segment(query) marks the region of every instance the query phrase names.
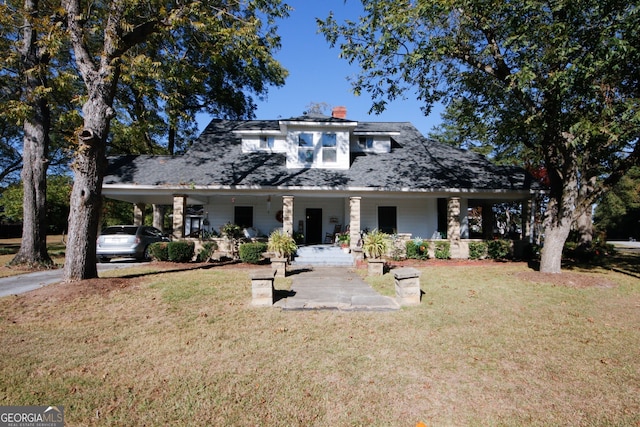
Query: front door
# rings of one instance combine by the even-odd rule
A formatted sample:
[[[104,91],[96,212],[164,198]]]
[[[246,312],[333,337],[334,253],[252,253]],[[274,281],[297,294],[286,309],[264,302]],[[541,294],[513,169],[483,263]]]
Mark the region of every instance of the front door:
[[[312,208],[306,208],[306,244],[318,244],[322,243],[322,209]]]

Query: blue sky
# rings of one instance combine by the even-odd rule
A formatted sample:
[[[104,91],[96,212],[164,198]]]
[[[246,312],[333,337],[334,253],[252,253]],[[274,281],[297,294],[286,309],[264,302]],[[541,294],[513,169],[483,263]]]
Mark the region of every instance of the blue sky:
[[[255,115],[259,119],[273,119],[294,117],[302,114],[310,103],[325,103],[331,106],[346,106],[348,119],[367,121],[410,121],[424,134],[440,122],[440,111],[434,108],[430,116],[426,118],[420,109],[420,104],[415,99],[397,100],[390,104],[385,112],[379,115],[367,115],[372,103],[367,92],[356,98],[346,77],[357,74],[357,65],[350,66],[346,60],[339,58],[339,48],[330,48],[322,35],[317,32],[316,17],[325,19],[332,10],[341,23],[345,19],[356,20],[362,7],[359,0],[289,0],[286,2],[294,8],[289,18],[278,22],[279,32],[282,38],[282,48],[275,56],[290,73],[282,88],[270,88],[267,97],[264,101],[257,101],[258,108]]]

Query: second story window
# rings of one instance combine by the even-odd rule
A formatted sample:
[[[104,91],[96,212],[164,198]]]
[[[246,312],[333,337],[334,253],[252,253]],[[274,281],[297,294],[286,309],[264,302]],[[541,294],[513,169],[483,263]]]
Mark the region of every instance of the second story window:
[[[298,136],[298,155],[300,163],[313,163],[314,155],[313,135],[309,133],[300,133]]]
[[[333,133],[329,134],[322,134],[322,161],[325,163],[335,163],[337,160],[337,149],[336,151],[337,143],[337,138],[336,134]]]
[[[369,149],[373,148],[373,137],[364,137],[362,136],[358,138],[358,145],[363,149]]]
[[[269,149],[273,148],[275,139],[273,136],[261,136],[260,139],[260,148],[263,149]]]

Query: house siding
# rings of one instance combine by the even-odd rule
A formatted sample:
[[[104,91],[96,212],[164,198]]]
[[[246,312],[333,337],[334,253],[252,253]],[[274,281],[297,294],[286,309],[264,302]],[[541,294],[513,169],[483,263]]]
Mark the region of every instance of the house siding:
[[[411,200],[395,199],[390,199],[382,197],[374,198],[368,197],[362,199],[361,206],[361,228],[371,230],[377,228],[378,224],[378,206],[397,206],[397,233],[408,233],[414,236],[419,236],[425,238],[430,238],[437,229],[438,220],[437,203],[435,198],[415,198]]]

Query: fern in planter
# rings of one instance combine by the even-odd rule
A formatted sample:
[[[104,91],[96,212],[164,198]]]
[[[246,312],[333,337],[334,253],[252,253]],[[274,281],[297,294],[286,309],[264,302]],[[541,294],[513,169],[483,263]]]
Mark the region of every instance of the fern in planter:
[[[373,231],[365,235],[363,239],[363,251],[368,258],[376,259],[381,258],[386,254],[389,247],[390,239],[389,241],[390,236],[389,235],[378,230],[374,229]]]
[[[282,230],[275,230],[270,234],[267,245],[269,252],[273,252],[278,258],[288,258],[295,253],[297,249],[297,245],[294,239]]]

